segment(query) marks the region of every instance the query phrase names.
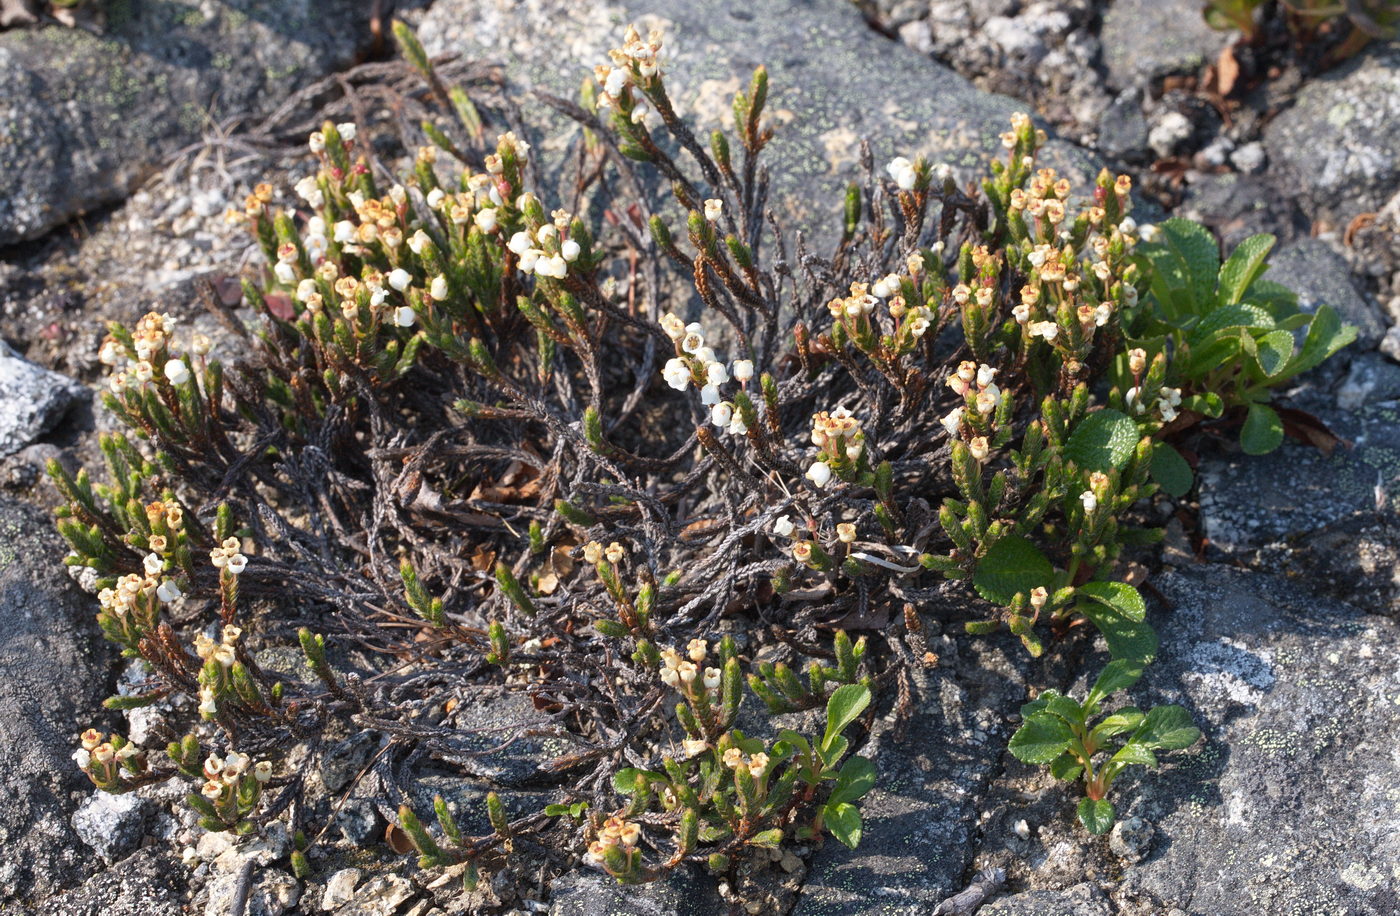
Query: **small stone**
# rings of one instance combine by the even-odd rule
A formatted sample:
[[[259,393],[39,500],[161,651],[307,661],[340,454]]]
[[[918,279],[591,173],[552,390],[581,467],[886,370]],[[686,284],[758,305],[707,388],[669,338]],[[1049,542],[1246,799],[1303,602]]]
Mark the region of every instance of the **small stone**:
[[[1234,148],[1234,142],[1224,135],[1218,135],[1208,144],[1195,155],[1197,167],[1208,168],[1219,168],[1224,166],[1229,159],[1230,155]]]
[[[1107,156],[1126,159],[1140,157],[1148,146],[1148,125],[1142,111],[1140,93],[1135,90],[1126,90],[1117,97],[1104,110],[1098,125],[1098,147]]]
[[[284,857],[290,849],[290,837],[284,823],[274,821],[263,826],[258,834],[240,843],[231,842],[224,850],[212,858],[212,865],[216,871],[233,874],[241,872],[246,861],[252,860],[256,866],[267,865]],[[210,860],[209,856],[204,856],[201,847],[201,857]]]
[[[1386,332],[1379,345],[1379,351],[1390,359],[1400,363],[1400,326],[1393,326]]]
[[[407,879],[393,874],[376,877],[359,889],[337,912],[337,916],[388,916],[395,913],[402,904],[414,895],[413,885]]]
[[[157,730],[163,718],[163,714],[160,709],[154,706],[144,706],[125,711],[128,722],[127,737],[133,744],[140,746],[146,746],[155,738]]]
[[[1110,851],[1127,862],[1134,863],[1141,861],[1149,851],[1155,832],[1153,826],[1140,817],[1132,816],[1118,821],[1112,829],[1109,840]]]
[[[217,215],[226,207],[226,200],[223,193],[217,190],[195,192],[191,197],[191,206],[194,213],[203,218],[207,218]]]
[[[280,916],[292,912],[301,899],[300,883],[288,873],[275,869],[266,869],[254,875],[243,912],[248,916]],[[238,885],[240,876],[238,872],[216,874],[208,885],[208,898],[204,911],[205,916],[225,916],[233,910],[234,893]]]
[[[72,817],[72,824],[79,837],[96,851],[107,864],[111,865],[139,847],[153,808],[150,802],[132,793],[114,795],[98,790],[82,803]]]
[[[1194,128],[1189,118],[1177,111],[1168,111],[1159,117],[1156,124],[1148,132],[1148,144],[1152,151],[1162,158],[1170,157],[1193,136]]]
[[[384,821],[370,800],[359,798],[350,798],[335,815],[335,821],[345,839],[357,846],[364,847],[375,843]]]
[[[1256,141],[1239,146],[1230,156],[1230,160],[1237,170],[1246,174],[1256,174],[1263,171],[1267,163],[1267,155],[1262,144]]]
[[[87,395],[86,389],[75,380],[43,368],[23,358],[4,343],[0,341],[0,457],[14,454],[54,427],[77,398]]]
[[[353,867],[339,870],[328,879],[321,901],[321,910],[331,911],[353,899],[355,890],[362,876],[362,870]]]

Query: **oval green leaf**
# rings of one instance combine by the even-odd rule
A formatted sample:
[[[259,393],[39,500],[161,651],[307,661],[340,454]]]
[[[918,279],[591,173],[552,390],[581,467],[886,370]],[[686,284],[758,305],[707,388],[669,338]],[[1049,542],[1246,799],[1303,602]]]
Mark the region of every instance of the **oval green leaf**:
[[[1255,358],[1261,370],[1266,377],[1273,377],[1284,369],[1293,355],[1294,341],[1293,335],[1287,331],[1279,330],[1262,335],[1256,342],[1257,347]]]
[[[1174,497],[1180,497],[1189,492],[1194,482],[1194,474],[1189,464],[1173,446],[1163,442],[1157,442],[1153,449],[1150,468],[1151,477],[1165,492]]]
[[[1086,798],[1081,800],[1078,806],[1078,817],[1090,834],[1097,836],[1106,833],[1112,828],[1115,818],[1115,811],[1113,805],[1105,799],[1096,801]]]
[[[1053,566],[1041,551],[1027,539],[1019,536],[1008,536],[1000,539],[993,544],[979,563],[973,578],[974,587],[985,600],[1004,606],[1009,605],[1017,593],[1029,594],[1036,587],[1051,587],[1055,575]]]
[[[1136,588],[1123,582],[1103,581],[1092,581],[1078,587],[1078,594],[1088,597],[1112,609],[1122,616],[1135,622],[1140,622],[1145,619],[1146,607],[1144,600]]]
[[[1282,421],[1274,409],[1262,404],[1251,404],[1240,437],[1241,446],[1244,452],[1253,455],[1262,455],[1273,451],[1282,443],[1284,432]]]
[[[858,809],[852,804],[843,802],[826,805],[823,810],[825,823],[829,831],[836,839],[849,848],[854,849],[859,845],[862,832],[862,822]]]
[[[1055,760],[1067,749],[1074,736],[1069,726],[1061,719],[1047,712],[1041,712],[1027,719],[1014,735],[1009,743],[1009,749],[1018,759],[1030,764],[1046,764]]]
[[[1133,455],[1140,437],[1137,423],[1125,414],[1109,407],[1090,414],[1078,423],[1067,442],[1064,451],[1066,457],[1085,470],[1105,472],[1123,467]]]
[[[1153,708],[1149,711],[1138,733],[1133,737],[1146,746],[1167,750],[1176,750],[1190,747],[1200,736],[1201,732],[1194,724],[1189,712],[1178,704]]]
[[[827,707],[827,724],[822,743],[822,750],[828,750],[833,740],[852,722],[860,715],[870,703],[871,693],[868,687],[862,684],[848,684],[837,688],[830,697]]]

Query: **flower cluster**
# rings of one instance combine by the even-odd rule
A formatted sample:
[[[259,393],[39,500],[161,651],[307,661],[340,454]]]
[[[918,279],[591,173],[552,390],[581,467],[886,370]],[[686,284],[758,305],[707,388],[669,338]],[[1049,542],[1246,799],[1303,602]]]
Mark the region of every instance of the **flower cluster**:
[[[227,571],[230,575],[237,576],[246,568],[247,557],[241,552],[242,548],[240,539],[236,537],[228,537],[222,542],[221,546],[210,549],[210,561],[215,568]]]
[[[736,771],[742,768],[748,771],[749,775],[756,780],[763,776],[767,770],[770,762],[769,756],[761,751],[747,756],[737,747],[730,747],[723,753],[722,758],[724,765]]]
[[[591,541],[583,548],[583,554],[586,561],[591,564],[597,564],[605,559],[610,563],[616,565],[624,559],[626,551],[623,545],[618,542],[614,541],[605,547],[599,542]]]
[[[231,831],[240,835],[250,833],[255,827],[248,818],[258,807],[264,787],[272,775],[272,764],[265,760],[254,763],[248,755],[231,750],[225,757],[211,754],[203,761],[202,773],[205,780],[198,793],[188,796],[189,803],[200,815],[199,824],[209,831]]]
[[[578,260],[582,251],[579,241],[567,237],[573,218],[567,211],[560,209],[552,212],[552,222],[543,224],[532,233],[526,228],[515,232],[508,241],[507,248],[518,257],[518,266],[525,273],[534,273],[542,277],[561,279],[567,275],[569,265]]]
[[[1178,417],[1182,399],[1181,388],[1165,387],[1158,388],[1154,406],[1163,423],[1171,423]],[[1145,397],[1139,386],[1128,389],[1124,396],[1126,404],[1133,414],[1140,416],[1146,414],[1153,399],[1150,393]]]
[[[613,65],[598,65],[594,70],[594,76],[602,91],[598,99],[598,108],[615,105],[623,99],[627,88],[634,84],[647,85],[660,74],[659,54],[663,45],[663,34],[658,30],[652,30],[645,40],[635,26],[629,25],[624,36],[623,47],[608,51]]]
[[[907,258],[908,278],[895,273],[888,274],[870,283],[851,283],[848,295],[834,297],[826,305],[834,321],[838,343],[848,340],[859,349],[876,358],[891,358],[911,352],[931,326],[934,314],[926,304],[910,304],[910,296],[919,297],[917,284],[924,271],[923,257],[917,253]],[[885,300],[893,333],[885,338],[875,315],[876,305]],[[936,257],[943,245],[939,242],[931,252]]]
[[[115,588],[103,588],[98,595],[100,607],[120,617],[125,616],[136,608],[142,600],[158,593],[161,584],[153,575],[143,576],[133,573],[118,578]]]
[[[217,642],[202,633],[195,638],[194,645],[196,654],[205,665],[200,678],[200,700],[198,711],[205,718],[212,719],[218,714],[219,700],[233,678],[231,673],[235,667],[240,667],[237,655],[237,644],[243,630],[235,625],[224,625],[220,631],[221,641]]]
[[[99,361],[113,370],[108,380],[109,387],[115,393],[150,382],[160,373],[171,385],[180,386],[191,380],[192,374],[184,359],[167,357],[166,352],[172,340],[175,319],[167,314],[151,312],[141,318],[134,329],[124,340],[111,333],[101,342],[98,355]],[[205,355],[212,344],[207,336],[197,333],[193,338],[193,349],[196,354]]]
[[[201,789],[201,795],[212,802],[217,801],[232,787],[236,787],[250,771],[251,758],[247,755],[236,751],[232,751],[223,758],[211,753],[204,761],[203,770],[206,780]],[[271,778],[272,768],[270,761],[263,760],[251,766],[251,777],[259,783],[264,784]]]
[[[747,426],[732,401],[723,399],[721,388],[733,380],[745,387],[754,376],[754,362],[747,359],[736,359],[728,367],[718,359],[713,349],[706,344],[704,333],[699,323],[684,324],[675,314],[667,313],[660,321],[662,328],[675,345],[677,355],[668,360],[662,370],[664,381],[675,390],[684,391],[693,383],[699,386],[702,405],[709,407],[712,424],[735,436],[747,432]]]
[[[708,651],[705,640],[696,638],[689,641],[684,659],[673,647],[661,651],[661,660],[660,679],[669,687],[688,693],[694,693],[697,680],[705,690],[715,690],[720,686],[721,670],[713,667],[702,667],[707,657]]]
[[[818,488],[824,487],[835,474],[849,480],[864,458],[864,433],[859,420],[845,407],[829,411],[821,411],[813,416],[811,430],[811,442],[821,450],[817,460],[807,469],[806,476]]]
[[[124,778],[142,773],[146,766],[144,754],[138,747],[114,733],[105,739],[97,729],[89,728],[81,734],[81,747],[71,755],[76,764],[98,788],[111,792],[122,791],[124,787]]]
[[[236,662],[235,646],[242,633],[242,629],[234,625],[224,625],[220,631],[221,641],[217,642],[203,633],[196,636],[194,644],[197,656],[203,661],[213,660],[223,668],[230,668]]]
[[[640,855],[635,849],[641,837],[641,830],[639,825],[616,816],[607,819],[599,830],[595,839],[589,846],[587,858],[590,863],[596,866],[604,866],[609,864],[609,860],[621,853],[624,858],[630,858],[634,853]]]
[[[985,363],[979,365],[972,361],[963,361],[946,380],[947,386],[964,399],[964,403],[956,407],[941,419],[941,423],[951,439],[962,438],[965,430],[971,435],[966,439],[973,455],[979,461],[985,460],[990,452],[990,440],[998,426],[1004,426],[1010,418],[1010,393],[1000,389],[994,380],[999,370]]]

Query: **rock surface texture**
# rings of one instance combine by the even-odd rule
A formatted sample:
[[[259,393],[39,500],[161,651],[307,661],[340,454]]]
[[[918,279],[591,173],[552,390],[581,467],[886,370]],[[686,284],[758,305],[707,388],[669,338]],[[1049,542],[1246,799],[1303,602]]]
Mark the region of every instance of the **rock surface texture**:
[[[244,120],[268,113],[293,92],[352,61],[358,43],[366,36],[367,6],[351,1],[273,3],[265,0],[173,0],[169,2],[111,4],[107,31],[100,37],[79,29],[16,30],[0,35],[0,123],[5,124],[5,142],[0,145],[0,245],[33,238],[79,214],[123,198],[164,159],[199,138],[210,126],[234,115]]]
[[[619,43],[621,24],[664,28],[666,44],[662,59],[677,109],[703,136],[732,120],[730,101],[760,63],[770,70],[770,98],[766,112],[780,133],[765,153],[778,211],[822,242],[834,240],[845,182],[861,177],[860,142],[871,140],[877,169],[895,155],[924,155],[963,169],[965,178],[980,170],[988,154],[1000,151],[998,135],[1013,112],[1027,110],[1024,104],[979,90],[947,68],[866,28],[854,6],[841,0],[713,0],[680,4],[655,0],[578,4],[560,0],[540,0],[522,5],[509,0],[438,0],[420,21],[420,35],[429,53],[455,52],[504,62],[513,82],[574,98],[581,79]],[[1097,161],[1069,144],[1054,140],[1043,159],[1082,183],[1098,173]]]
[[[1288,186],[1298,195],[1310,217],[1328,219],[1341,228],[1359,214],[1378,211],[1395,191],[1400,178],[1400,44],[1380,47],[1314,79],[1302,88],[1294,105],[1271,122],[1264,137],[1270,160],[1287,175]]]
[[[864,753],[876,756],[880,780],[863,804],[864,840],[855,853],[831,840],[743,880],[787,883],[768,908],[801,916],[880,916],[933,912],[984,868],[1004,868],[1008,888],[977,911],[982,916],[1395,916],[1400,907],[1400,400],[1400,308],[1352,273],[1399,290],[1400,232],[1383,245],[1372,237],[1400,220],[1400,46],[1381,44],[1304,88],[1267,128],[1238,126],[1240,146],[1164,77],[1198,74],[1231,39],[1200,21],[1200,0],[602,0],[440,0],[398,12],[417,26],[428,51],[499,61],[544,164],[564,156],[579,132],[525,92],[537,88],[570,98],[630,22],[665,30],[665,66],[678,110],[702,135],[731,121],[730,99],[760,63],[770,68],[771,205],[819,251],[834,239],[844,183],[862,177],[861,141],[869,138],[876,170],[896,154],[950,163],[962,181],[979,175],[1011,113],[1035,108],[1052,123],[1082,127],[1104,154],[1146,168],[1160,156],[1186,177],[1177,213],[1207,220],[1231,243],[1260,230],[1282,237],[1269,277],[1297,288],[1306,309],[1327,301],[1362,332],[1343,360],[1299,380],[1285,403],[1320,417],[1345,441],[1329,454],[1291,441],[1262,459],[1203,446],[1198,507],[1207,556],[1282,573],[1278,578],[1221,564],[1185,566],[1150,580],[1166,601],[1154,618],[1163,646],[1131,701],[1185,704],[1206,736],[1157,771],[1130,770],[1115,788],[1121,822],[1109,836],[1091,839],[1072,818],[1076,794],[1005,751],[1028,685],[1067,684],[1080,695],[1103,659],[1079,642],[1034,664],[1011,641],[928,635],[939,664],[919,672],[907,732],[877,718]],[[250,914],[328,911],[341,916],[426,916],[475,911],[465,895],[436,910],[449,893],[383,845],[395,809],[372,762],[389,739],[367,732],[337,741],[307,780],[338,802],[315,877],[301,882],[290,873],[286,829],[241,844],[189,830],[199,870],[178,862],[180,826],[153,799],[96,795],[70,760],[75,733],[99,719],[114,665],[92,622],[93,602],[63,575],[51,518],[0,496],[0,873],[0,910],[61,916],[229,913],[247,865]],[[0,36],[0,246],[28,239],[125,196],[165,161],[229,116],[255,122],[299,88],[354,61],[369,7],[357,0],[154,0],[112,5],[106,34],[50,28]],[[253,179],[246,162],[217,180],[143,191],[71,248],[88,252],[72,307],[36,304],[67,299],[70,268],[0,265],[3,330],[32,358],[88,378],[97,337],[97,289],[143,312],[159,296],[191,303],[195,281],[214,267],[236,273],[247,239],[209,226]],[[440,793],[468,833],[485,833],[484,793],[499,789],[512,818],[548,803],[541,766],[570,750],[527,696],[475,705],[458,720],[485,733],[394,786],[423,812]],[[708,916],[731,908],[716,879],[695,869],[634,888],[582,867],[505,905],[556,916]],[[0,456],[72,457],[43,438],[87,389],[0,346]],[[1045,160],[1082,183],[1100,168],[1096,155],[1056,137]],[[1349,220],[1381,208],[1382,218],[1358,231],[1391,260],[1376,260],[1340,244]],[[57,307],[89,337],[39,336]],[[132,731],[160,744],[159,730],[134,715]],[[861,17],[875,6],[884,35]]]
[[[1164,640],[1159,662],[1148,669],[1145,692],[1156,702],[1180,702],[1193,712],[1207,734],[1203,747],[1168,768],[1147,774],[1133,787],[1129,812],[1156,824],[1157,838],[1147,858],[1129,870],[1113,894],[1124,913],[1164,913],[1172,909],[1215,916],[1327,913],[1339,916],[1382,916],[1400,911],[1400,764],[1393,749],[1400,743],[1400,630],[1394,621],[1366,614],[1352,606],[1318,598],[1281,579],[1208,566],[1168,574],[1157,585],[1173,607],[1158,625]]]
[[[86,389],[76,381],[25,360],[0,340],[0,459],[24,448],[59,422],[65,412],[77,399],[86,396]]]
[[[106,692],[103,673],[111,670],[108,652],[89,624],[93,612],[88,598],[63,574],[50,520],[42,513],[4,497],[0,503],[0,745],[6,749],[0,771],[0,858],[0,910],[6,904],[52,893],[77,883],[101,861],[78,837],[70,822],[79,800],[90,794],[91,786],[70,759],[73,738],[99,710]]]

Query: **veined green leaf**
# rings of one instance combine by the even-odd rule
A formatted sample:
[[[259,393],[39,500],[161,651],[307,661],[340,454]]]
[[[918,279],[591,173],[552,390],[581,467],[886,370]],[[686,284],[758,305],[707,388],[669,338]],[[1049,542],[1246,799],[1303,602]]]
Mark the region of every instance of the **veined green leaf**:
[[[1049,587],[1053,584],[1054,568],[1042,552],[1026,538],[1018,536],[1007,536],[994,542],[979,563],[973,578],[974,587],[985,600],[1005,606],[1010,604],[1018,592],[1028,594],[1036,587]]]
[[[1067,442],[1064,451],[1065,457],[1074,462],[1082,469],[1105,472],[1123,467],[1133,455],[1140,437],[1137,423],[1122,412],[1106,407],[1088,415],[1076,425]]]
[[[1255,358],[1265,377],[1270,378],[1281,372],[1293,355],[1294,339],[1292,334],[1284,330],[1276,330],[1257,338]]]
[[[862,830],[861,816],[856,806],[845,802],[829,803],[823,809],[824,822],[831,834],[841,843],[851,849],[855,849],[861,840]]]
[[[1144,600],[1136,588],[1123,582],[1101,581],[1092,581],[1078,587],[1077,592],[1109,607],[1129,620],[1140,622],[1145,619],[1146,607]]]
[[[1115,820],[1116,813],[1112,804],[1106,800],[1100,800],[1096,801],[1087,798],[1080,800],[1077,811],[1080,821],[1092,835],[1101,835],[1111,829]]]
[[[1266,259],[1277,240],[1272,234],[1259,234],[1243,240],[1235,249],[1220,269],[1217,300],[1218,305],[1230,305],[1240,301],[1246,291],[1267,269]]]
[[[1200,736],[1201,732],[1194,724],[1189,712],[1178,704],[1153,708],[1149,711],[1133,740],[1153,748],[1168,750],[1182,749],[1191,746]]]
[[[1074,738],[1071,728],[1061,719],[1047,712],[1040,712],[1027,719],[1012,737],[1008,746],[1012,753],[1023,762],[1035,764],[1046,764],[1052,762],[1064,752]]]
[[[1164,442],[1159,442],[1154,445],[1150,468],[1151,477],[1165,492],[1174,497],[1180,497],[1189,492],[1194,482],[1194,474],[1189,464],[1174,447]]]
[[[1256,455],[1266,454],[1276,449],[1282,443],[1284,432],[1282,421],[1273,409],[1264,404],[1251,404],[1240,437],[1241,447],[1247,454]]]
[[[829,750],[833,740],[837,736],[860,715],[869,704],[871,699],[870,689],[863,684],[848,684],[837,688],[828,700],[827,709],[827,724],[822,743],[822,750]]]
[[[1118,659],[1109,662],[1096,680],[1085,701],[1085,706],[1096,706],[1100,701],[1118,690],[1130,687],[1142,677],[1143,666],[1132,661],[1124,659]]]

